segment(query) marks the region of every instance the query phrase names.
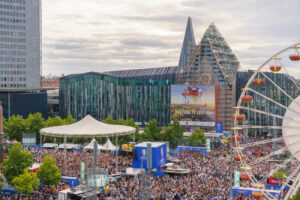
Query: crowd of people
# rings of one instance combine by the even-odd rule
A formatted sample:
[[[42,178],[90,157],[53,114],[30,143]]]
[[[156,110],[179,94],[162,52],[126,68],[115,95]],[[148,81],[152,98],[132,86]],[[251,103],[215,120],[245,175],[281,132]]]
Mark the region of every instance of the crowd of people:
[[[147,190],[142,185],[142,176],[134,177],[125,177],[116,182],[109,183],[109,190],[100,195],[98,199],[104,199],[110,197],[125,200],[142,199],[145,192],[149,194],[149,199],[169,200],[184,199],[197,200],[195,199],[225,200],[229,199],[232,175],[232,171],[241,167],[240,162],[233,161],[231,166],[231,160],[221,152],[228,152],[227,148],[222,145],[207,153],[207,158],[203,158],[202,152],[183,151],[179,158],[181,167],[191,169],[191,173],[184,175],[178,175],[166,174],[162,177],[148,176],[150,184]],[[56,163],[62,172],[62,176],[78,177],[80,180],[80,163],[88,161],[90,167],[92,167],[94,158],[93,152],[82,152],[70,150],[67,153],[67,170],[65,170],[64,164],[65,159],[63,151],[52,149],[42,149],[26,148],[26,151],[35,153],[37,155],[34,159],[34,162],[41,163],[44,157],[49,154],[56,159]],[[123,169],[131,166],[131,155],[126,155],[117,157],[111,152],[100,152],[98,155],[98,168],[107,168],[110,174],[116,173],[116,157],[118,161],[119,172]],[[243,152],[245,156],[245,162],[250,163],[261,157],[268,155],[275,150],[271,143],[265,145],[255,146],[246,148]],[[252,172],[257,179],[261,180],[270,174],[270,165],[266,161],[262,161],[253,166]],[[235,200],[252,200],[254,197],[243,195],[236,195]],[[241,187],[253,187],[246,181],[241,181]],[[284,145],[279,143],[276,148],[280,148]],[[55,193],[50,198],[55,198]],[[291,166],[293,169],[296,165]]]

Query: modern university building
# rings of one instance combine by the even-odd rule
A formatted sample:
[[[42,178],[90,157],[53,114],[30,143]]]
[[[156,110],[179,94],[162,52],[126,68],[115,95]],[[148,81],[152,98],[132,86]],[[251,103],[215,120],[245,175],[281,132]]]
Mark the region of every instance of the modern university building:
[[[189,128],[199,127],[206,130],[214,130],[217,123],[222,123],[224,130],[230,130],[232,126],[233,120],[232,116],[233,112],[232,108],[235,103],[235,77],[239,64],[238,60],[214,24],[212,23],[205,32],[199,44],[196,44],[193,29],[191,18],[188,19],[178,66],[143,69],[114,71],[105,72],[101,73],[93,72],[65,76],[60,79],[60,92],[59,96],[60,110],[60,115],[65,118],[70,112],[77,120],[82,118],[88,113],[99,120],[103,120],[107,117],[110,116],[117,120],[121,118],[127,119],[134,118],[135,122],[140,125],[145,125],[150,119],[157,119],[158,124],[162,126],[167,125],[171,122],[173,118],[178,118],[182,126]]]

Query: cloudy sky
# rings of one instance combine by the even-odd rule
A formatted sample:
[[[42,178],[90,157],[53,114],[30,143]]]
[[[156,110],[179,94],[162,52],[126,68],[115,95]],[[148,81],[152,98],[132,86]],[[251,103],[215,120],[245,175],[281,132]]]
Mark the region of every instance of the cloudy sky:
[[[196,40],[200,40],[204,32],[211,22],[214,22],[238,58],[243,68],[255,68],[273,54],[287,46],[300,41],[300,0],[150,0],[43,0],[42,10],[43,14],[43,75],[56,75],[78,73],[92,71],[106,71],[124,69],[171,66],[177,65],[188,15],[192,17],[193,24]]]

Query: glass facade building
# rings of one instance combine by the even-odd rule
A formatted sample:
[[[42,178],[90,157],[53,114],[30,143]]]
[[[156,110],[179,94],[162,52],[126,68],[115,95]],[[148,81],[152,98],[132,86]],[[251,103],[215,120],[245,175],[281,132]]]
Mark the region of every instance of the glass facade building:
[[[263,126],[267,128],[249,129],[250,133],[261,135],[265,133],[274,133],[275,131],[279,134],[281,130],[268,129],[268,126],[282,126],[282,119],[270,116],[262,113],[245,110],[241,110],[240,113],[245,114],[246,124],[257,126]],[[248,87],[263,95],[282,105],[287,107],[291,104],[292,100],[286,95],[282,92],[271,82],[260,74],[260,78],[264,79],[264,85],[256,85],[252,82]],[[286,109],[271,101],[253,92],[249,91],[247,95],[252,96],[253,100],[249,104],[245,103],[242,103],[242,106],[248,107],[256,110],[281,116],[284,116]],[[267,72],[263,73],[268,77],[275,83],[292,98],[294,99],[300,95],[299,90],[295,84],[298,84],[298,88],[300,86],[299,82],[292,77],[290,77],[286,74]],[[236,79],[236,103],[238,101],[243,89],[254,72],[250,70],[246,72],[237,72]]]
[[[81,119],[88,113],[100,120],[104,120],[108,115],[116,119],[123,118],[125,119],[134,118],[135,121],[142,125],[152,119],[157,119],[159,125],[166,125],[171,121],[170,116],[171,100],[170,85],[175,84],[198,85],[218,85],[216,95],[217,102],[216,109],[216,122],[222,122],[225,130],[231,130],[233,119],[232,119],[234,100],[233,81],[236,72],[239,67],[239,63],[237,59],[221,34],[213,23],[208,28],[199,44],[196,44],[191,20],[189,17],[187,24],[178,65],[174,67],[168,67],[144,69],[118,71],[98,73],[93,72],[81,74],[76,74],[67,76],[60,79],[60,116],[65,117],[70,113],[77,119]]]

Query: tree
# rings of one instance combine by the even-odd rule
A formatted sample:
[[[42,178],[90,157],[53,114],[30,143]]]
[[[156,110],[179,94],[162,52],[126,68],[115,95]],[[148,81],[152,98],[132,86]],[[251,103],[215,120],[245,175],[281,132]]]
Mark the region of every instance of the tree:
[[[175,149],[180,143],[183,139],[183,132],[184,130],[180,125],[179,121],[175,118],[174,117],[173,124],[169,124],[169,126],[165,128],[164,127],[164,131],[162,135],[163,139],[164,140],[169,142],[170,148]]]
[[[116,124],[116,120],[115,120],[110,116],[108,116],[104,121],[103,119],[103,123],[112,124]]]
[[[29,114],[28,118],[24,120],[26,132],[29,133],[36,133],[36,138],[38,142],[40,138],[40,129],[44,128],[45,124],[45,119],[43,118],[41,113],[36,113],[34,114]]]
[[[67,125],[75,123],[76,121],[72,116],[70,113],[67,117],[68,118],[63,119],[63,124]]]
[[[0,189],[4,188],[3,187],[3,179],[0,175]]]
[[[63,125],[63,121],[60,116],[57,116],[53,118],[51,117],[49,117],[46,122],[45,127],[59,126]]]
[[[18,115],[13,115],[9,117],[7,121],[4,121],[4,129],[5,135],[9,137],[11,140],[16,139],[17,141],[21,141],[22,139],[22,134],[26,132],[26,127],[25,122],[22,116]]]
[[[296,194],[291,198],[288,199],[290,200],[299,200],[300,198],[300,188],[299,188]]]
[[[162,139],[161,134],[161,132],[162,128],[157,125],[157,120],[155,119],[153,119],[149,121],[149,122],[146,126],[144,130],[144,133],[140,135],[140,139],[143,141],[160,141]]]
[[[188,136],[186,140],[188,145],[191,146],[195,146],[197,147],[205,143],[206,142],[206,138],[204,134],[202,129],[196,128],[194,132],[189,136]]]
[[[35,191],[38,187],[40,183],[40,181],[37,177],[37,174],[35,173],[30,172],[29,169],[25,169],[23,174],[19,175],[19,176],[14,178],[12,181],[13,185],[16,187],[16,191],[20,192],[24,194],[29,194],[33,192],[34,189]]]
[[[139,131],[139,126],[135,124],[134,119],[132,118],[128,119],[130,120],[125,120],[122,118],[118,120],[118,124],[120,125],[124,125],[129,126],[136,128],[136,133],[136,137]],[[123,136],[120,136],[119,139],[119,144],[128,144],[128,143],[133,141],[133,135],[127,135]]]
[[[51,186],[60,184],[60,183],[62,176],[62,175],[59,169],[55,163],[57,161],[54,159],[52,159],[50,155],[48,155],[44,157],[42,164],[40,168],[37,172],[38,177],[41,180],[42,184]]]
[[[28,168],[29,167],[33,164],[32,157],[33,159],[34,155],[30,153],[26,153],[20,143],[19,143],[12,145],[12,147],[8,149],[9,155],[8,153],[8,157],[4,160],[2,164],[3,168],[3,174],[6,178],[9,184],[11,184],[13,179],[23,173],[24,169]]]

